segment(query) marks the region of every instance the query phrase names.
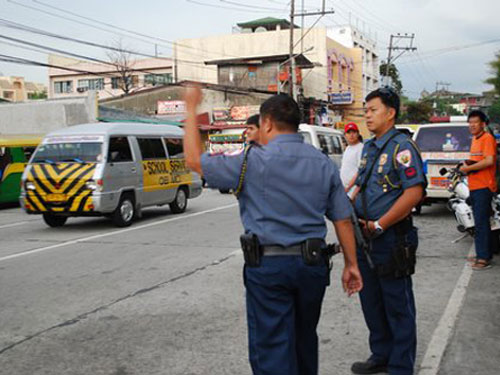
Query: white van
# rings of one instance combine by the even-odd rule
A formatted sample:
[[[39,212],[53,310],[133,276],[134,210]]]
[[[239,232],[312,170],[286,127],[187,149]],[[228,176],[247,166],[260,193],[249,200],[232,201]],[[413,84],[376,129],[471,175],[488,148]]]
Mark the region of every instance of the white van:
[[[413,138],[420,149],[428,182],[427,193],[425,204],[442,201],[447,201],[451,194],[447,189],[449,184],[448,178],[440,175],[439,170],[444,167],[448,168],[455,167],[459,162],[469,159],[469,151],[472,138],[467,123],[440,123],[438,124],[428,124],[419,126]]]
[[[20,202],[24,210],[29,214],[42,214],[45,221],[51,227],[63,226],[69,216],[109,216],[117,226],[129,226],[135,217],[140,217],[141,210],[146,207],[169,204],[172,213],[181,213],[186,210],[188,198],[194,198],[200,195],[202,191],[200,176],[186,169],[183,151],[183,130],[175,126],[134,123],[95,123],[74,126],[50,133],[42,141],[32,156],[23,174]]]
[[[340,169],[343,153],[347,146],[347,144],[343,132],[338,130],[326,127],[304,124],[299,124],[299,132],[304,138],[304,142],[312,145],[329,156],[337,165]]]

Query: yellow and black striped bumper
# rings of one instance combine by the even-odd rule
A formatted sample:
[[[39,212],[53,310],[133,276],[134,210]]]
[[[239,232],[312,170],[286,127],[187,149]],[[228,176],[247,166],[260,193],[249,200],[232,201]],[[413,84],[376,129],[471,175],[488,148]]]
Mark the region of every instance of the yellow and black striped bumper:
[[[86,185],[88,181],[92,180],[95,172],[96,164],[64,163],[66,164],[33,164],[28,174],[25,182],[32,182],[35,186],[35,190],[26,190],[24,198],[24,206],[27,212],[32,213],[42,213],[46,212],[57,213],[89,213],[93,211],[92,192]]]

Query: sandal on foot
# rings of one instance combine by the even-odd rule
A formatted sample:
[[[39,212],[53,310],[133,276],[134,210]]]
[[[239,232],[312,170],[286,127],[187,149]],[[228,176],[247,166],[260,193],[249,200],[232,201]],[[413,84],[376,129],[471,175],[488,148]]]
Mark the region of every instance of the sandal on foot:
[[[477,259],[477,257],[475,256],[470,256],[466,257],[466,260],[471,263],[476,263]]]
[[[487,260],[481,259],[477,259],[475,263],[472,265],[472,269],[475,270],[484,270],[488,269],[492,267],[490,262]]]

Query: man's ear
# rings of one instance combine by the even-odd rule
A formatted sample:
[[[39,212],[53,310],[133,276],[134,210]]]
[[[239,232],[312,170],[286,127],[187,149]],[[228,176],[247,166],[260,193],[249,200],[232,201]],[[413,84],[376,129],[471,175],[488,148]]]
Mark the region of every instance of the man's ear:
[[[388,107],[388,114],[389,120],[390,120],[394,119],[394,123],[396,120],[396,110],[394,108],[390,107]]]
[[[268,133],[272,131],[273,125],[270,116],[266,116],[262,118],[260,126],[264,132],[264,133]]]

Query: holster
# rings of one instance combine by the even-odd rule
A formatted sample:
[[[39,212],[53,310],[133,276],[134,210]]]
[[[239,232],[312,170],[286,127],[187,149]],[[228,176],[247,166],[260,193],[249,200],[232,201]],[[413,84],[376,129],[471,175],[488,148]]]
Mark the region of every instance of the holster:
[[[325,264],[325,254],[323,250],[325,248],[325,244],[323,239],[307,239],[302,247],[302,256],[303,260],[306,265],[315,266]]]
[[[246,266],[251,267],[258,267],[260,264],[260,259],[262,255],[261,248],[258,238],[255,234],[244,234],[240,236],[240,241]]]
[[[411,217],[409,217],[393,226],[396,234],[396,246],[392,253],[390,262],[386,264],[377,266],[377,272],[380,277],[385,278],[400,278],[412,275],[415,271],[417,245],[411,244],[406,237],[413,228],[413,222]]]

